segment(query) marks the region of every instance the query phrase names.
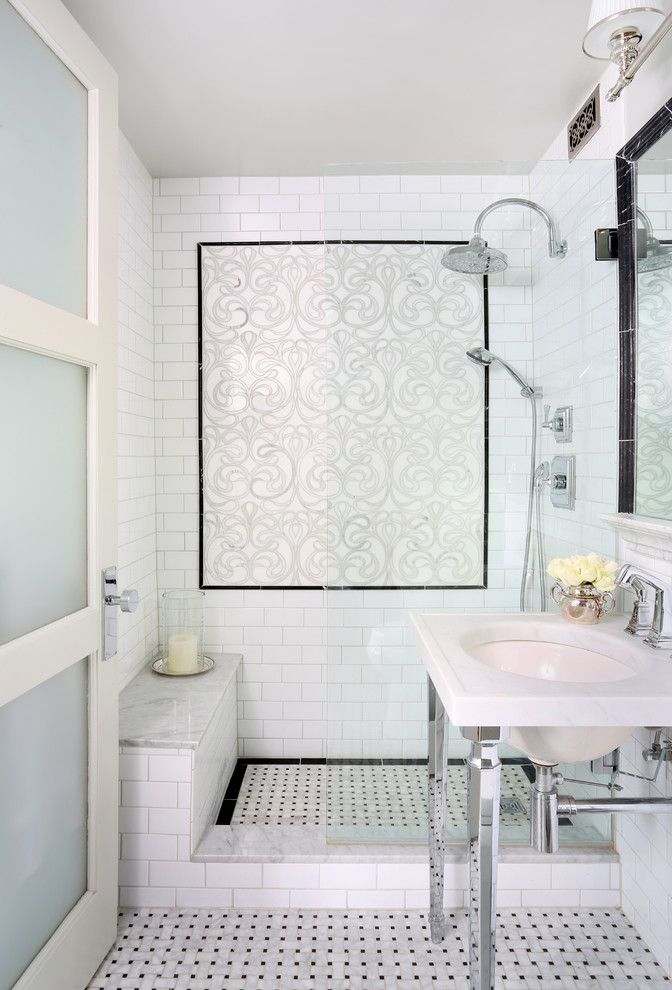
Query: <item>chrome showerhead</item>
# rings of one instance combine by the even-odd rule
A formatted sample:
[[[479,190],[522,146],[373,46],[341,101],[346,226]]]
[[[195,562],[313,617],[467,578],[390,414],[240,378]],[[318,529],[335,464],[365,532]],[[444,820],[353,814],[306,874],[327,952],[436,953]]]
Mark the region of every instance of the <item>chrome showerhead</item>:
[[[508,206],[523,207],[529,209],[541,217],[546,225],[548,233],[548,253],[551,258],[564,258],[567,252],[567,243],[560,238],[558,229],[548,212],[533,201],[517,197],[510,197],[495,202],[484,208],[476,219],[473,236],[467,245],[461,245],[445,251],[440,263],[446,268],[456,272],[472,274],[486,274],[504,271],[508,266],[508,257],[504,252],[487,246],[481,235],[483,222],[493,210]]]
[[[460,245],[446,251],[441,260],[442,266],[455,272],[473,274],[486,274],[502,271],[508,267],[508,260],[506,254],[494,248],[490,248],[480,236],[476,233],[467,245]]]

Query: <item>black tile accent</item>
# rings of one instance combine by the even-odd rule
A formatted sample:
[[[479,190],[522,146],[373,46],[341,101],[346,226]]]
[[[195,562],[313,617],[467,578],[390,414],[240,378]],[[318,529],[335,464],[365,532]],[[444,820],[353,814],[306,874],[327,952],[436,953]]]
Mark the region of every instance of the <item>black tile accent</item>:
[[[235,809],[237,801],[236,799],[231,800],[227,799],[224,799],[216,823],[218,825],[230,825]]]
[[[246,765],[238,761],[234,769],[225,793],[224,800],[232,800],[235,802],[239,794],[242,783],[245,773]]]
[[[298,758],[283,756],[276,757],[256,756],[245,756],[237,761],[245,766],[257,766],[263,763],[267,763],[271,766],[284,766],[289,764],[297,765],[302,761]]]
[[[371,758],[345,759],[327,758],[326,763],[329,765],[348,765],[367,766],[382,765],[382,761],[381,758]]]

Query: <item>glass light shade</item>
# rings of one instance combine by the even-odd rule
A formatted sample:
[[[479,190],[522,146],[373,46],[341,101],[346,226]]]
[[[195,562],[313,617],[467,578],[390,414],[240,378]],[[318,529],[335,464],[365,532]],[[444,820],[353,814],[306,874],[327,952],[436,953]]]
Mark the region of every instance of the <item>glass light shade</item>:
[[[637,0],[593,0],[588,21],[588,27],[583,42],[583,51],[592,58],[610,60],[609,41],[613,33],[628,27],[637,29],[642,36],[642,44],[646,44],[666,15],[660,4],[643,4]]]
[[[163,616],[161,649],[162,655],[166,658],[169,671],[176,674],[194,673],[203,655],[204,604],[204,592],[199,590],[171,590],[163,593]]]

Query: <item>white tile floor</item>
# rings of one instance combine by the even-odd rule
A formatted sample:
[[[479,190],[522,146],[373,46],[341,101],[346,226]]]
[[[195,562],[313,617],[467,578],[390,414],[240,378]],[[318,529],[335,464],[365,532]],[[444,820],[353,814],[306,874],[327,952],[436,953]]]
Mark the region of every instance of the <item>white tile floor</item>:
[[[427,825],[427,766],[401,765],[307,765],[262,764],[247,766],[231,824],[242,825],[328,825],[336,826],[411,827]],[[529,780],[519,765],[505,765],[502,775],[502,826],[527,824],[525,816],[528,802]],[[466,767],[448,766],[447,807],[447,828],[463,829],[466,819]],[[512,800],[518,800],[518,812],[507,811]]]
[[[284,990],[436,990],[468,988],[464,913],[450,914],[446,940],[440,948],[431,944],[426,917],[419,912],[217,911],[132,911],[120,914],[118,940],[91,983],[90,990]],[[501,914],[498,935],[498,986],[520,990],[554,988],[580,990],[618,990],[640,988],[659,990],[672,986],[637,933],[619,912],[518,910]]]

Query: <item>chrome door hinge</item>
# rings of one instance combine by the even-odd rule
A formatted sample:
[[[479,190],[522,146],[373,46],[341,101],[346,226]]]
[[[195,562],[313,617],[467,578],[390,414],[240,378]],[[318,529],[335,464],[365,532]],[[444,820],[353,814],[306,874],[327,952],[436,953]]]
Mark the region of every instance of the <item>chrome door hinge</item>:
[[[595,261],[617,260],[618,256],[618,232],[617,228],[599,228],[594,231],[595,239]]]
[[[117,569],[115,565],[102,570],[102,596],[103,606],[102,610],[103,622],[103,659],[108,660],[116,654],[118,634],[117,630],[118,610],[129,613],[134,612],[138,606],[139,598],[137,590],[131,589],[125,589],[121,594],[117,594]]]
[[[595,261],[617,260],[619,256],[619,237],[618,228],[599,228],[594,231],[595,241]],[[636,245],[637,259],[647,258],[647,231],[643,228],[638,228]]]

